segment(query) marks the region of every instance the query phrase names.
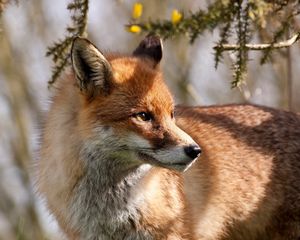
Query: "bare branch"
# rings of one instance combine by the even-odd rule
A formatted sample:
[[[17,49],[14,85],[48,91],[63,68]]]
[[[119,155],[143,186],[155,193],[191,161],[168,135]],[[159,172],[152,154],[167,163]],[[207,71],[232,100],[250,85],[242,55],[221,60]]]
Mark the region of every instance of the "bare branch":
[[[299,32],[289,39],[288,40],[272,44],[271,43],[263,44],[246,44],[244,47],[249,50],[264,50],[270,48],[282,48],[289,47],[299,40],[300,36],[300,32]],[[214,49],[219,49],[225,51],[237,50],[241,47],[240,45],[232,44],[222,44],[214,47]]]

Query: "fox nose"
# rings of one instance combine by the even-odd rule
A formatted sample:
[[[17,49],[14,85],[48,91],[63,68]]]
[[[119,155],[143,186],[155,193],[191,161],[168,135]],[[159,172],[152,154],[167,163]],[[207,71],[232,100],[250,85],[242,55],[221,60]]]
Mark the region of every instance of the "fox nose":
[[[188,145],[190,146],[186,146],[184,149],[184,151],[188,157],[189,156],[192,160],[193,159],[197,158],[200,154],[201,152],[201,148],[197,145]]]

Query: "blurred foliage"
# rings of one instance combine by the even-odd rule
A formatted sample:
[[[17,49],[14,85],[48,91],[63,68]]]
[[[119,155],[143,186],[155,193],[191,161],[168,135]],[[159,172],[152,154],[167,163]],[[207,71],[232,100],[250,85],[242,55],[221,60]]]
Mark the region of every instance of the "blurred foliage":
[[[223,46],[235,38],[236,47],[234,50],[228,49],[234,52],[233,68],[234,76],[232,83],[232,87],[236,87],[240,85],[244,79],[245,74],[247,70],[248,52],[252,48],[245,45],[257,34],[263,40],[271,43],[270,47],[262,49],[263,53],[261,64],[264,64],[271,56],[271,52],[275,49],[274,44],[285,36],[285,32],[295,32],[299,31],[296,18],[300,14],[299,2],[295,0],[278,0],[274,1],[266,0],[215,0],[210,3],[206,9],[200,9],[194,12],[190,12],[186,14],[174,9],[170,20],[149,20],[144,22],[140,21],[144,6],[140,3],[133,4],[132,17],[127,27],[128,31],[136,34],[144,32],[157,34],[165,39],[181,35],[186,35],[192,43],[207,30],[211,31],[218,27],[220,29],[219,40],[215,48],[215,66],[217,67],[223,56],[224,51],[228,51]],[[86,31],[87,15],[89,0],[75,0],[67,6],[73,13],[72,18],[72,26],[66,29],[67,35],[64,39],[57,42],[51,47],[48,48],[47,56],[51,56],[55,64],[51,81],[49,81],[50,86],[54,82],[69,63],[69,50],[74,36],[82,36]]]
[[[17,3],[19,1],[17,0],[0,0],[0,17],[2,13],[8,3],[13,2]]]
[[[72,12],[71,18],[72,22],[71,25],[66,28],[66,32],[67,34],[65,38],[54,43],[53,46],[48,47],[48,52],[47,50],[46,56],[51,56],[53,61],[55,65],[53,69],[52,79],[48,82],[49,86],[53,84],[63,71],[68,65],[70,61],[69,53],[73,38],[77,36],[85,36],[87,28],[87,21],[89,4],[89,0],[75,0],[67,5],[67,9]]]
[[[18,64],[18,69],[16,72],[16,60],[19,56],[13,45],[13,41],[4,29],[3,33],[0,38],[0,47],[1,51],[0,58],[0,64],[1,82],[5,87],[7,94],[3,94],[1,99],[3,100],[1,107],[7,103],[11,114],[11,129],[8,125],[0,129],[4,136],[7,131],[13,136],[8,140],[11,152],[12,168],[18,169],[19,173],[18,178],[21,187],[26,190],[27,201],[22,207],[16,202],[12,193],[16,193],[17,189],[11,189],[11,193],[7,187],[15,180],[4,179],[2,174],[5,170],[0,167],[0,179],[3,180],[0,185],[0,191],[1,195],[0,202],[0,217],[5,216],[7,221],[10,225],[12,231],[7,230],[8,234],[5,238],[1,238],[7,234],[0,232],[0,239],[14,239],[20,240],[45,239],[45,235],[41,226],[35,207],[34,197],[29,174],[30,163],[32,156],[29,149],[28,134],[28,124],[25,116],[29,109],[31,109],[30,116],[34,115],[37,111],[36,105],[31,94],[25,71],[22,65]],[[3,25],[3,19],[0,17],[0,25]],[[10,159],[8,154],[7,158]]]
[[[8,2],[9,1],[4,0],[0,0],[0,15],[2,13],[5,7]]]
[[[200,9],[194,12],[182,13],[175,9],[170,20],[150,20],[143,22],[133,17],[127,26],[130,32],[137,33],[144,32],[157,34],[161,36],[165,39],[181,35],[186,35],[192,43],[207,30],[211,31],[218,27],[220,29],[219,40],[215,48],[215,62],[217,67],[223,56],[223,52],[227,50],[222,46],[234,39],[237,47],[233,50],[235,57],[233,64],[234,76],[232,83],[232,87],[238,86],[243,80],[247,70],[248,52],[252,48],[245,45],[255,36],[260,36],[262,40],[267,41],[271,43],[270,47],[263,49],[263,56],[261,60],[261,64],[265,63],[270,57],[270,53],[275,49],[274,44],[285,36],[286,32],[298,32],[299,30],[296,17],[300,14],[300,6],[299,1],[293,0],[277,0],[273,1],[267,0],[215,0],[210,3],[206,9]]]

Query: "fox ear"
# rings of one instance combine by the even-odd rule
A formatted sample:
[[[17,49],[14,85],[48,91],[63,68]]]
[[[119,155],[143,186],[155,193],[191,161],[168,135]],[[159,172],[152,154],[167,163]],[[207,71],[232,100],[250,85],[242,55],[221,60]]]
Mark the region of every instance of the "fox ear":
[[[133,55],[139,57],[145,57],[149,59],[154,63],[154,68],[157,64],[158,65],[162,58],[162,50],[163,48],[161,38],[156,35],[148,34],[145,39],[140,43],[138,47],[134,50]]]
[[[112,74],[111,66],[100,51],[89,41],[83,38],[77,37],[73,41],[71,52],[71,57],[72,65],[76,78],[80,90],[84,92],[90,99],[100,94],[104,94],[105,95],[109,94],[111,86]]]

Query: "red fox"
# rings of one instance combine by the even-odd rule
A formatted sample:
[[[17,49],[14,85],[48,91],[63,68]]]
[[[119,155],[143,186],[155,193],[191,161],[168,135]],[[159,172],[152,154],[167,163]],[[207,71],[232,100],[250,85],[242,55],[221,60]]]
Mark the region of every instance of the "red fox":
[[[164,82],[159,66],[162,55],[162,45],[159,37],[152,35],[145,38],[131,55],[104,54],[86,39],[76,38],[73,43],[71,55],[73,73],[59,81],[46,121],[42,135],[40,158],[37,164],[37,188],[68,238],[78,240],[115,239],[135,240],[139,239],[200,240],[300,240],[300,116],[295,113],[254,105],[233,105],[202,107],[192,107],[174,106],[173,98]]]

